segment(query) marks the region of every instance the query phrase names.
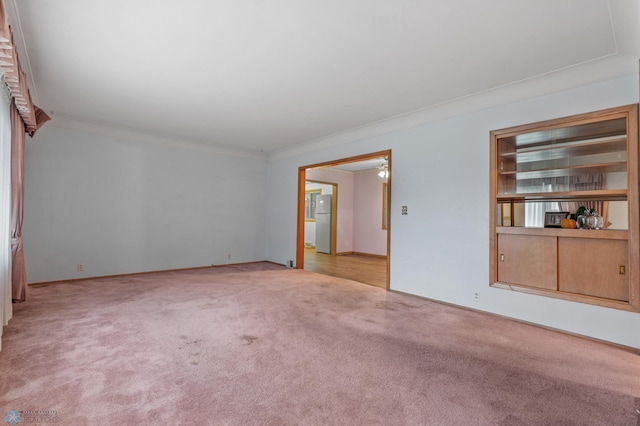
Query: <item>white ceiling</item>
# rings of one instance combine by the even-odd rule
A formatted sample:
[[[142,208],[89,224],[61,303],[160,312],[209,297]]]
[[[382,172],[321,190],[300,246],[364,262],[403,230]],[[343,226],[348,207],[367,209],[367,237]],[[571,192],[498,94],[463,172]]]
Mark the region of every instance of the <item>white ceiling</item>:
[[[327,0],[323,1],[285,0],[258,1],[236,0],[191,0],[182,2],[163,0],[9,0],[17,40],[23,39],[22,60],[32,79],[30,88],[37,104],[57,117],[107,125],[237,149],[270,152],[413,111],[614,55],[631,55],[638,67],[638,0],[422,0]]]

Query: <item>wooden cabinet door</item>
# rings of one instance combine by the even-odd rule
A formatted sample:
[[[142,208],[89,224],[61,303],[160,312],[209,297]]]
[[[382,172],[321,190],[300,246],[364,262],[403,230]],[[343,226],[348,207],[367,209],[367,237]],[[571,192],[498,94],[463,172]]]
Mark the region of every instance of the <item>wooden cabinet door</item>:
[[[560,291],[623,301],[629,301],[628,264],[628,242],[623,240],[570,238],[558,237],[558,263],[559,273],[558,282]]]
[[[557,237],[507,234],[498,234],[498,281],[506,283],[518,284],[545,289],[557,290]]]

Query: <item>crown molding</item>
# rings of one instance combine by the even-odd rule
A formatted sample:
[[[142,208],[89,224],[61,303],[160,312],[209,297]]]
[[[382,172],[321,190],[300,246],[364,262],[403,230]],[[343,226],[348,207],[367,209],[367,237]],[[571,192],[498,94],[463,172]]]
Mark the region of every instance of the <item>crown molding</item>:
[[[421,126],[427,124],[492,108],[515,103],[574,89],[583,86],[638,74],[638,58],[628,55],[614,54],[569,67],[534,76],[520,81],[489,89],[466,96],[416,110],[324,137],[271,151],[267,155],[267,161],[275,161],[351,143]]]
[[[47,125],[70,130],[74,130],[111,136],[143,142],[154,143],[181,148],[244,158],[264,161],[267,155],[259,151],[236,149],[218,145],[208,142],[199,140],[156,134],[109,124],[89,121],[67,116],[63,116],[56,114]]]

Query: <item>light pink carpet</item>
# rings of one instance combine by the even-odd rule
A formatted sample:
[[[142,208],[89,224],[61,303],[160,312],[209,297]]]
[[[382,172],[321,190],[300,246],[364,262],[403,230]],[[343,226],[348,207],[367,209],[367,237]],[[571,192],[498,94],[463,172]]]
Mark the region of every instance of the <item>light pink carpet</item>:
[[[617,348],[506,320],[389,292],[374,287],[300,270],[285,270],[267,263],[230,268],[217,268],[80,281],[33,288],[31,302],[15,306],[14,318],[5,330],[0,361],[0,413],[3,419],[7,410],[55,411],[62,425],[448,425],[638,425],[640,421],[640,356]]]

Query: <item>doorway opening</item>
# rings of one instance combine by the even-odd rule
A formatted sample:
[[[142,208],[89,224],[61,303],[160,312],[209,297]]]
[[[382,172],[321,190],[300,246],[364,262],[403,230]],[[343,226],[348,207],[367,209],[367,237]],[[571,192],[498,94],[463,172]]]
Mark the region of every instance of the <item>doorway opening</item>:
[[[368,154],[299,167],[298,188],[298,213],[296,267],[334,276],[341,277],[389,289],[390,253],[391,149]]]
[[[315,249],[317,252],[327,254],[336,254],[337,250],[336,246],[337,238],[338,208],[337,202],[338,198],[338,185],[337,183],[306,179],[305,184],[305,218],[304,241],[305,249]]]

